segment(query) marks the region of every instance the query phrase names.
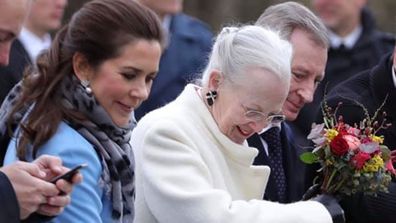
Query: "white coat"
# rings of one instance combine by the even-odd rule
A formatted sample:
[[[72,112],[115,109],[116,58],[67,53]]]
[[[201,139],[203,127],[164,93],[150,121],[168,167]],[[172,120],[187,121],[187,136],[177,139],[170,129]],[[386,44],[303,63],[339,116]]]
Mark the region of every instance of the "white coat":
[[[135,223],[259,223],[328,223],[332,222],[331,216],[325,207],[320,203],[313,201],[298,202],[290,204],[281,204],[262,200],[270,170],[268,166],[252,166],[253,161],[258,152],[257,149],[235,143],[221,133],[215,121],[199,96],[194,85],[187,85],[181,95],[173,102],[160,109],[153,111],[144,117],[133,131],[131,142],[134,150],[136,162],[136,184]]]

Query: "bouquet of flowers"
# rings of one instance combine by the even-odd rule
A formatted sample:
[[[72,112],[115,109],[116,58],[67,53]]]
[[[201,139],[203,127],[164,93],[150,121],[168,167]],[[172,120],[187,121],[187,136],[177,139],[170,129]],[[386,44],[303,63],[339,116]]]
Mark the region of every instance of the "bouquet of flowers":
[[[379,113],[385,102],[382,105],[375,113],[373,117],[370,117],[367,110],[361,105],[365,112],[366,118],[359,123],[352,126],[344,123],[342,116],[336,117],[337,110],[342,104],[340,103],[333,112],[325,101],[322,111],[324,118],[324,123],[318,125],[314,123],[311,132],[307,138],[313,141],[315,145],[313,151],[302,154],[300,158],[304,162],[309,164],[317,162],[321,165],[320,169],[322,182],[321,188],[322,192],[337,195],[350,195],[358,192],[362,192],[367,195],[375,195],[379,192],[388,192],[388,186],[392,179],[392,175],[396,175],[392,162],[391,152],[383,143],[384,137],[377,134],[380,129],[385,129],[390,125],[385,123],[386,119],[379,123],[376,120]],[[384,112],[382,115],[387,116]]]

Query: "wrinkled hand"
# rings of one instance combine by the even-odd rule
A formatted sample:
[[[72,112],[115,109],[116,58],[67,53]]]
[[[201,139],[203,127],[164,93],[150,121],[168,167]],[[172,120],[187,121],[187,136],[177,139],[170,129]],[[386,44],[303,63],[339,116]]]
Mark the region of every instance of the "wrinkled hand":
[[[40,205],[40,206],[37,212],[40,214],[48,216],[52,216],[60,214],[63,211],[64,207],[70,203],[70,194],[74,185],[80,183],[82,180],[82,175],[79,173],[73,177],[72,182],[68,182],[62,179],[56,182],[56,186],[60,193],[56,196],[48,197],[47,203]],[[62,161],[57,157],[49,156],[44,154],[34,161],[40,168],[42,170],[46,172],[47,174],[44,180],[48,181],[49,180],[56,176],[66,173],[69,169],[62,166]]]
[[[47,197],[52,197],[58,195],[60,191],[58,190],[57,186],[51,183],[41,180],[46,178],[46,173],[40,169],[40,168],[37,164],[33,163],[19,162],[18,162],[5,166],[0,170],[5,173],[9,179],[15,191],[20,209],[20,218],[24,219],[34,212],[37,211],[41,204],[47,203]]]
[[[342,209],[337,200],[335,197],[327,194],[322,194],[313,198],[312,200],[322,203],[326,208],[329,212],[332,218],[333,222],[334,223],[345,223],[345,217],[343,209]]]

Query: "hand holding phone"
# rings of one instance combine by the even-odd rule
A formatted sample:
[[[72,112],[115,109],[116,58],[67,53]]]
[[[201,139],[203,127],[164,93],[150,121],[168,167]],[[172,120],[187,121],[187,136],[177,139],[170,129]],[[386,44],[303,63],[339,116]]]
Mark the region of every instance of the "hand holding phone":
[[[76,166],[67,172],[61,175],[55,177],[50,180],[50,182],[55,184],[57,180],[63,179],[71,183],[74,175],[77,174],[80,169],[85,167],[89,165],[86,164],[81,164]]]

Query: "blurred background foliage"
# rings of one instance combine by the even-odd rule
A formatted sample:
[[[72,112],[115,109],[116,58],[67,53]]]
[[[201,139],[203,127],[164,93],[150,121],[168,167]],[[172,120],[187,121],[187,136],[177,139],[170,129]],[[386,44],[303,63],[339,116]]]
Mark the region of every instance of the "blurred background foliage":
[[[277,3],[286,2],[281,0],[184,0],[184,12],[198,18],[207,23],[215,33],[218,32],[221,27],[228,24],[251,23],[269,6]],[[376,18],[377,24],[380,30],[396,34],[396,0],[368,0],[368,6],[371,10]],[[64,20],[68,21],[71,15],[86,2],[90,0],[71,0],[66,10]],[[310,7],[310,0],[300,0],[302,1],[296,1]]]

